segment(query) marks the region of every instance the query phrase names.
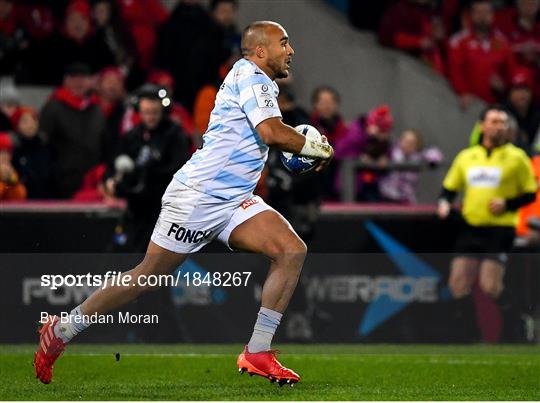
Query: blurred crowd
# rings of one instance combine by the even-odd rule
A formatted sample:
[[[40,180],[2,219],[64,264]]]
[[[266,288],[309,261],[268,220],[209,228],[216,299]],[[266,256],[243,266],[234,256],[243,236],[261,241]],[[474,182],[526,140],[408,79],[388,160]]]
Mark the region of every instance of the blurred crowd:
[[[156,207],[170,177],[200,145],[219,86],[232,64],[240,57],[240,32],[237,26],[237,0],[180,0],[170,11],[158,0],[0,0],[0,76],[10,76],[17,86],[0,89],[0,199],[69,199],[93,201],[127,198],[132,210],[151,201]],[[474,95],[488,102],[503,101],[514,116],[512,141],[531,153],[537,143],[540,112],[537,108],[540,43],[540,31],[536,21],[540,0],[517,0],[515,6],[497,5],[485,0],[465,1],[400,0],[381,2],[378,26],[381,44],[397,47],[421,58],[440,73],[448,76],[466,108]],[[368,202],[415,203],[419,167],[435,166],[443,159],[439,150],[426,146],[421,133],[412,127],[395,134],[392,112],[387,105],[379,105],[346,123],[340,112],[340,94],[329,85],[313,89],[309,111],[296,104],[292,78],[279,83],[281,91],[278,101],[287,125],[312,124],[333,143],[337,157],[326,172],[292,176],[280,163],[278,153],[272,152],[257,191],[286,215],[304,215],[302,223],[311,221],[321,200],[338,201],[343,187],[342,160],[355,159],[361,168],[355,174],[355,200]],[[55,89],[39,112],[21,103],[17,85],[47,85]],[[350,2],[352,13],[360,2]]]
[[[0,0],[0,75],[12,77],[16,85],[47,85],[55,88],[40,112],[22,104],[15,87],[3,87],[0,93],[0,140],[2,199],[71,199],[89,201],[110,200],[119,197],[127,198],[132,211],[149,203],[159,211],[159,200],[171,176],[200,145],[219,85],[232,65],[240,56],[240,35],[236,20],[238,3],[234,0],[212,0],[207,7],[201,0],[181,0],[170,12],[157,0],[60,0],[53,2]],[[358,200],[415,203],[416,172],[390,172],[387,168],[391,162],[423,161],[426,156],[421,135],[415,129],[406,130],[397,139],[392,139],[393,119],[390,109],[383,105],[368,111],[350,124],[346,123],[340,113],[340,96],[334,88],[322,86],[313,90],[311,111],[307,112],[296,104],[292,84],[290,79],[280,83],[281,93],[278,100],[286,123],[294,126],[305,123],[313,124],[336,148],[336,160],[326,173],[292,176],[279,162],[279,155],[273,153],[256,192],[266,196],[286,214],[297,205],[310,216],[321,200],[339,200],[341,159],[358,157],[370,167],[359,174],[356,183]]]
[[[509,113],[508,141],[524,149],[531,157],[534,172],[540,186],[540,0],[384,0],[368,10],[359,2],[349,1],[349,20],[356,27],[376,32],[381,45],[398,49],[420,59],[436,72],[446,78],[457,95],[461,108],[467,109],[475,98],[490,104],[497,103],[503,106]],[[532,233],[526,224],[531,217],[540,217],[540,191],[536,201],[521,210],[517,233],[521,236],[528,236]],[[477,142],[481,134],[478,125],[472,130],[471,144]],[[539,232],[533,232],[537,242]]]
[[[231,65],[239,57],[240,35],[236,25],[236,0],[213,0],[206,9],[201,1],[181,1],[170,11],[158,0],[61,0],[55,1],[25,0],[0,0],[0,77],[9,77],[16,86],[4,85],[0,90],[0,199],[71,199],[91,201],[121,197],[120,186],[113,186],[109,179],[119,175],[115,162],[119,156],[128,156],[136,169],[145,179],[143,193],[163,193],[162,177],[170,178],[200,144],[200,134],[204,133],[218,86]],[[54,87],[53,92],[40,111],[22,104],[17,88],[22,85]]]
[[[538,17],[540,9],[540,0],[440,0],[388,0],[383,2],[372,12],[370,25],[360,17],[360,5],[351,1],[350,19],[357,27],[378,30],[379,41],[382,45],[399,49],[422,60],[437,72],[446,77],[457,94],[462,108],[467,109],[475,97],[489,103],[502,103],[511,112],[517,123],[516,142],[530,153],[537,151],[540,144],[538,129],[540,121],[540,22]]]

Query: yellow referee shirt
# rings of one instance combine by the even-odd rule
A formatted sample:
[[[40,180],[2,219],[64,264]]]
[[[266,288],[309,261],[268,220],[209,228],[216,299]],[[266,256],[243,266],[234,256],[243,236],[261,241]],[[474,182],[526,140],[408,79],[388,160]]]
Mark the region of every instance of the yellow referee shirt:
[[[509,199],[520,196],[525,193],[536,193],[537,187],[532,170],[530,160],[524,151],[509,143],[494,149],[489,153],[487,149],[480,145],[473,146],[462,151],[455,158],[444,180],[443,185],[447,190],[464,193],[462,214],[469,224],[475,226],[509,226],[513,227],[517,225],[517,211],[508,211],[498,216],[493,215],[489,209],[489,202],[494,198],[500,198]]]

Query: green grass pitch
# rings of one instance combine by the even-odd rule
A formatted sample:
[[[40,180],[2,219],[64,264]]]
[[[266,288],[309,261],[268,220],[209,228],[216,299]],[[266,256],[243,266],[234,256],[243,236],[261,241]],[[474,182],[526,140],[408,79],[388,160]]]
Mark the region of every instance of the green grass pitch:
[[[284,352],[280,356],[281,362],[299,372],[303,380],[294,387],[273,385],[261,377],[238,374],[236,366],[236,357],[242,347],[237,345],[86,345],[73,343],[56,364],[53,382],[49,385],[40,384],[34,377],[32,365],[34,346],[24,345],[0,345],[0,399],[5,400],[540,400],[540,346],[487,346],[483,345],[459,346],[333,345],[290,345],[276,346]],[[117,351],[122,355],[119,361],[114,358]]]

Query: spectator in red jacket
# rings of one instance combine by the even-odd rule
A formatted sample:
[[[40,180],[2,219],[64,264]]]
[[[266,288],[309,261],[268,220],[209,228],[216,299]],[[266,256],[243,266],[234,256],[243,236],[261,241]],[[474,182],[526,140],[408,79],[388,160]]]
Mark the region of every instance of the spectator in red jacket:
[[[349,158],[357,158],[367,164],[373,164],[383,169],[387,164],[390,156],[391,138],[391,133],[394,123],[394,119],[388,105],[380,105],[372,109],[351,123],[347,132],[335,145],[335,156],[337,161]],[[367,169],[358,172],[357,179],[357,196],[360,201],[371,202],[381,201],[381,195],[379,191],[379,181],[381,177],[380,172]],[[342,187],[339,178],[336,178],[337,186]]]
[[[534,53],[538,53],[538,39],[540,35],[540,24],[537,20],[540,4],[540,0],[516,0],[516,7],[508,7],[497,13],[495,23],[497,27],[508,39],[512,44],[514,52],[517,54],[518,62],[531,62],[530,58]]]
[[[311,98],[313,110],[310,119],[310,123],[320,131],[320,133],[326,136],[330,144],[335,145],[347,132],[347,127],[339,111],[340,103],[340,95],[334,88],[327,86],[322,86],[315,89]],[[337,167],[336,162],[332,161],[323,174],[323,197],[327,200],[337,200],[338,196],[334,184]]]
[[[383,45],[400,49],[420,58],[441,74],[444,74],[444,66],[443,55],[445,36],[445,31],[441,16],[437,13],[435,1],[431,0],[401,0],[388,8],[383,17],[379,29],[379,40]]]
[[[449,40],[448,63],[448,71],[450,80],[460,99],[460,103],[463,108],[467,108],[471,102],[474,95],[489,103],[497,102],[503,95],[509,84],[514,65],[511,47],[503,34],[493,28],[494,12],[492,3],[487,0],[474,0],[470,6],[471,27],[456,34]]]
[[[110,115],[114,113],[114,109],[123,102],[126,94],[124,84],[125,77],[121,69],[115,66],[110,66],[105,68],[99,73],[97,87],[98,102],[106,118],[110,117]]]
[[[105,120],[95,95],[88,95],[93,85],[89,67],[81,64],[72,64],[66,67],[62,88],[56,89],[42,110],[40,117],[40,124],[45,139],[49,145],[55,162],[54,173],[58,198],[71,198],[80,187],[83,179],[88,170],[103,161],[105,144]]]
[[[106,128],[104,157],[107,161],[115,155],[117,147],[121,134],[122,122],[126,111],[125,100],[126,96],[125,83],[125,76],[120,68],[113,66],[109,66],[101,71],[98,78],[97,87],[97,91],[98,103],[103,113],[106,123]]]
[[[535,83],[540,77],[540,24],[537,20],[538,13],[540,8],[540,0],[517,0],[516,7],[507,8],[498,14],[496,21],[496,25],[506,36],[510,41],[517,64],[528,69],[531,75],[535,78]],[[536,103],[540,103],[540,84],[534,83],[533,92]]]
[[[7,133],[0,133],[0,201],[9,200],[22,200],[26,199],[27,195],[26,189],[19,179],[18,173],[17,173],[12,164],[13,143],[10,137]]]
[[[52,186],[53,164],[49,151],[39,134],[39,123],[37,111],[31,107],[25,106],[20,106],[12,116],[14,148],[12,159],[12,163],[19,176],[20,182],[26,187],[28,199],[46,199],[51,197]]]
[[[310,119],[311,124],[317,128],[321,133],[326,136],[330,144],[335,144],[347,131],[347,127],[339,111],[340,103],[340,95],[334,88],[327,86],[322,86],[315,89],[311,98],[313,110]]]
[[[515,72],[512,78],[512,83],[508,95],[507,100],[504,106],[516,119],[518,126],[517,136],[513,143],[523,148],[530,153],[533,148],[533,144],[540,130],[540,110],[534,105],[532,101],[534,81],[532,76],[528,70],[524,68],[518,68]]]

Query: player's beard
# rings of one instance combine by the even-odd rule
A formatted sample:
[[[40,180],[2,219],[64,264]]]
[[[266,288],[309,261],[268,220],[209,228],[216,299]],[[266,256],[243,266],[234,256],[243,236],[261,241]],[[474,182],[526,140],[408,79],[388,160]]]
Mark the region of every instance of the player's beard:
[[[287,78],[289,75],[289,74],[287,70],[283,70],[276,73],[276,78],[279,79]]]
[[[270,61],[268,64],[274,73],[275,78],[278,79],[287,78],[289,74],[287,69],[286,68],[286,63],[280,64],[274,61]],[[283,67],[283,64],[285,64],[285,67]]]

